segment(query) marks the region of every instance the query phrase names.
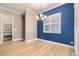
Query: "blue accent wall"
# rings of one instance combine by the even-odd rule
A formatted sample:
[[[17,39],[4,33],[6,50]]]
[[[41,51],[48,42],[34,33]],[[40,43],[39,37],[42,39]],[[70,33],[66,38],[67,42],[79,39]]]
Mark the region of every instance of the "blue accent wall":
[[[55,8],[47,11],[42,14],[44,14],[48,16],[49,15],[56,13],[61,12],[61,34],[56,34],[58,33],[54,34],[56,33],[44,33],[43,30],[43,21],[42,20],[38,20],[37,23],[37,37],[45,40],[53,41],[65,44],[72,45],[72,46],[75,44],[71,44],[71,41],[74,42],[74,4],[72,3],[69,3],[65,4],[61,6]]]

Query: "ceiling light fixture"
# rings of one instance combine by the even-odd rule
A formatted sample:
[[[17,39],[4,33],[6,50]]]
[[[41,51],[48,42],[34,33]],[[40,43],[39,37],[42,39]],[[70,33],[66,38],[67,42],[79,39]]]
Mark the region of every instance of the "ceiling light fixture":
[[[41,17],[42,20],[45,20],[46,19],[46,15],[43,15],[41,12],[40,14],[35,16],[38,21]],[[42,4],[40,2],[40,11],[43,11],[41,10],[42,8]]]

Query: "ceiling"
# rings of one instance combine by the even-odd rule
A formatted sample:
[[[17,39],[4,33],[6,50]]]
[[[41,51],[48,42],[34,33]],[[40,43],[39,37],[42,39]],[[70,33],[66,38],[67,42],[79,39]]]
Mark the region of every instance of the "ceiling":
[[[56,5],[60,3],[41,3],[41,9],[40,7],[40,3],[0,3],[0,7],[3,7],[17,12],[21,14],[24,14],[26,9],[27,8],[28,8],[36,12],[41,12]]]

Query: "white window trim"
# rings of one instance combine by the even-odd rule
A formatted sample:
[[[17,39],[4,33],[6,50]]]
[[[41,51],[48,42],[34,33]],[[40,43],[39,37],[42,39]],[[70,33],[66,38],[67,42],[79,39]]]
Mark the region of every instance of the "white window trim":
[[[43,32],[46,33],[52,33],[57,34],[61,34],[61,16],[60,14],[60,18],[59,22],[55,22],[51,23],[52,22],[48,23],[43,23]],[[51,24],[56,24],[59,23],[59,31],[55,32],[51,32]],[[49,25],[50,23],[50,31],[45,31],[45,25]],[[50,19],[49,19],[51,22],[51,16],[53,15],[50,15]],[[61,12],[57,12],[60,13],[61,15]],[[55,14],[57,14],[56,12]]]

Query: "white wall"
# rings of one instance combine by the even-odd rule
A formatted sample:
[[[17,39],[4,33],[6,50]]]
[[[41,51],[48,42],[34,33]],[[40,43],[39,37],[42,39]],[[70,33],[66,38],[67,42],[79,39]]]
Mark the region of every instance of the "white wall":
[[[36,37],[37,39],[37,21],[35,17],[36,13],[35,15],[35,12],[29,9],[26,9],[25,20],[25,39],[26,41],[35,39]]]
[[[0,17],[0,44],[1,42],[1,15]]]
[[[75,17],[73,18],[75,19],[74,22],[74,32],[75,30],[74,35],[74,41],[75,47],[76,55],[79,55],[79,4],[75,4],[74,7],[75,11],[74,12]]]

